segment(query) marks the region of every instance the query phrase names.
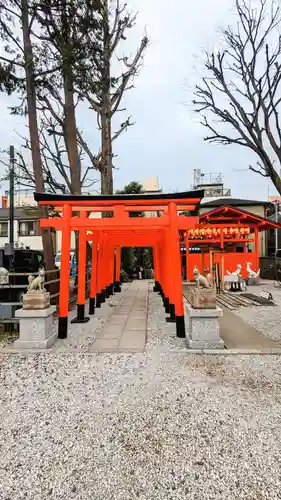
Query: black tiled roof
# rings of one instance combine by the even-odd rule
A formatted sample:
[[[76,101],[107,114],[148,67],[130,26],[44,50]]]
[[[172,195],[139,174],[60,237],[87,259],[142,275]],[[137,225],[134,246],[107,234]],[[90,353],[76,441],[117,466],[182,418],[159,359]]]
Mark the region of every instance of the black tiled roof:
[[[95,196],[91,195],[60,195],[45,193],[35,193],[34,196],[35,201],[39,202],[41,201],[45,202],[66,201],[109,201],[120,200],[124,201],[133,199],[138,201],[145,200],[157,200],[161,199],[166,200],[180,199],[191,198],[198,198],[202,199],[204,195],[204,190],[196,190],[192,191],[182,192],[176,193],[166,193],[144,194],[146,193],[138,194],[131,194],[99,195]]]
[[[249,200],[245,199],[227,198],[222,197],[218,199],[210,201],[211,202],[202,203],[200,204],[200,208],[209,207],[207,208],[212,207],[216,208],[222,206],[254,206],[261,206],[259,205],[267,206],[271,206],[272,204],[271,202],[265,201]]]

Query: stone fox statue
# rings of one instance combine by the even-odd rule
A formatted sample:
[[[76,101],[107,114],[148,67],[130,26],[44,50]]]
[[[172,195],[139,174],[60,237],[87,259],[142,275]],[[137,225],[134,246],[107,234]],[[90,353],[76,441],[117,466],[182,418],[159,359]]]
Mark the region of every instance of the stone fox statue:
[[[28,287],[28,291],[45,291],[44,285],[45,279],[45,269],[43,268],[41,268],[37,277],[35,278],[34,276],[30,275],[29,274],[28,281],[29,285]]]
[[[197,289],[198,288],[212,288],[212,284],[210,282],[207,278],[200,274],[199,270],[195,267],[194,266],[193,272],[196,282]]]

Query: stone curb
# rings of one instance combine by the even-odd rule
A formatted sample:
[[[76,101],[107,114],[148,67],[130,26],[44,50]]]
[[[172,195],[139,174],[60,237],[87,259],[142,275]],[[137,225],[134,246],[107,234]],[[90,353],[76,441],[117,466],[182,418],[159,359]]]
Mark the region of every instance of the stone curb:
[[[116,349],[112,352],[89,352],[89,347],[85,348],[64,348],[55,352],[51,349],[30,349],[21,350],[9,348],[4,348],[0,350],[0,354],[19,354],[23,355],[43,353],[54,356],[64,354],[81,354],[90,356],[103,354],[120,355],[137,354],[135,353],[144,354],[150,356],[154,355],[153,350],[148,352],[146,350],[134,349]],[[162,355],[160,354],[172,355],[176,354],[187,355],[218,355],[222,356],[237,355],[241,356],[246,355],[266,355],[281,356],[281,349],[261,349],[263,350],[255,349],[209,349],[204,350],[188,349],[182,350],[173,349],[168,352],[164,350],[157,350],[157,354]]]

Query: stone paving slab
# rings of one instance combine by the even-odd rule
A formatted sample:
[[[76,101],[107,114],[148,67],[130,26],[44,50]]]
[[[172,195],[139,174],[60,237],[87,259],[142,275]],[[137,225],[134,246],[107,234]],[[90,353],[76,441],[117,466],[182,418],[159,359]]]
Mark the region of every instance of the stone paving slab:
[[[146,330],[142,330],[144,331],[136,331],[132,332],[130,331],[124,332],[119,343],[118,348],[121,352],[121,350],[125,350],[125,352],[132,350],[132,352],[142,352],[144,348],[146,340]]]
[[[115,353],[143,352],[145,348],[147,332],[148,291],[148,282],[139,280],[131,283],[111,316],[106,323],[104,328],[100,333],[97,339],[89,349],[89,352],[106,353],[106,352]]]
[[[118,326],[120,325],[124,327],[127,321],[127,317],[123,318],[124,317],[114,317],[107,321],[107,326]]]
[[[93,345],[89,350],[91,352],[104,353],[108,352],[109,353],[116,352],[119,342],[119,338],[111,339],[113,338],[98,338]]]
[[[116,338],[120,340],[120,336],[121,337],[123,332],[123,328],[109,327],[107,328],[106,328],[100,333],[99,338],[116,339]]]
[[[273,349],[278,347],[275,341],[265,336],[248,323],[244,321],[238,316],[230,311],[224,309],[223,316],[219,319],[221,336],[225,343],[227,349]]]
[[[135,320],[133,321],[129,319],[126,324],[125,329],[128,330],[141,330],[145,329],[145,320],[143,319]]]

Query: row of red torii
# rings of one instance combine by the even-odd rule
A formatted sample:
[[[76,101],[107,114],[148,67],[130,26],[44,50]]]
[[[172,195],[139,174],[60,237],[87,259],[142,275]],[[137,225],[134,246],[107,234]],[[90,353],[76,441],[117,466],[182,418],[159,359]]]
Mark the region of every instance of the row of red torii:
[[[89,315],[95,314],[95,308],[100,306],[116,287],[120,290],[120,256],[122,247],[153,247],[155,289],[161,293],[166,311],[169,315],[167,321],[175,322],[177,337],[185,337],[185,327],[182,288],[182,274],[179,232],[195,228],[199,222],[199,216],[180,216],[179,212],[194,212],[204,195],[204,191],[193,191],[175,194],[91,196],[75,195],[57,195],[37,193],[33,196],[40,206],[44,205],[61,212],[61,216],[40,220],[41,229],[52,228],[62,232],[60,282],[58,329],[58,338],[67,338],[68,327],[71,231],[79,231],[77,316],[74,321],[82,323],[90,319],[85,313],[85,302],[87,251],[87,241],[92,242],[91,273],[90,284]],[[155,212],[158,216],[146,217],[131,217],[130,212]],[[90,218],[89,215],[94,212],[112,212],[113,217]]]

